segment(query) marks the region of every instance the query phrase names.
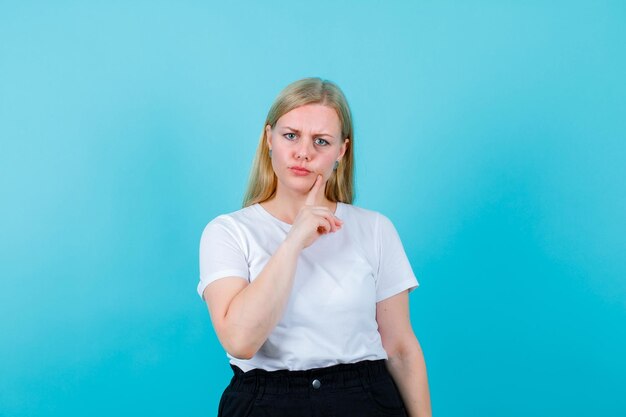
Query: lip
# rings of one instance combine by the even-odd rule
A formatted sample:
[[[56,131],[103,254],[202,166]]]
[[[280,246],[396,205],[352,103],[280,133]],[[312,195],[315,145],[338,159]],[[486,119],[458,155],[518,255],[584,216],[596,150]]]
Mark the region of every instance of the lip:
[[[300,176],[304,176],[309,174],[312,172],[305,168],[296,166],[294,166],[289,168],[293,173]]]

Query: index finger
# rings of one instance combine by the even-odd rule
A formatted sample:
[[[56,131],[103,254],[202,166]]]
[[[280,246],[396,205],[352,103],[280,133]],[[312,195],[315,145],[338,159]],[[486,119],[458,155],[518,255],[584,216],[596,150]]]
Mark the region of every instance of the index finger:
[[[314,184],[308,194],[305,203],[305,205],[315,205],[318,200],[319,200],[318,195],[320,191],[321,187],[323,183],[323,178],[321,174],[318,174],[318,175]]]

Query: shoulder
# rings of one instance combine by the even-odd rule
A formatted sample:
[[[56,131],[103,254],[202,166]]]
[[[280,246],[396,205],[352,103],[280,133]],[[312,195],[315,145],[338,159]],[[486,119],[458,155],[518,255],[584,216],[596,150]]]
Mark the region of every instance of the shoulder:
[[[219,215],[208,222],[203,231],[203,235],[210,233],[221,231],[224,231],[232,233],[236,233],[241,227],[258,221],[259,214],[255,204],[232,212]]]
[[[342,210],[344,210],[339,217],[343,220],[342,215],[349,221],[355,225],[361,233],[367,234],[370,236],[374,236],[378,239],[384,239],[397,236],[397,231],[393,223],[390,218],[378,211],[363,208],[358,206],[343,203]]]
[[[354,217],[362,219],[375,219],[381,214],[376,211],[368,209],[358,206],[352,204],[344,203],[337,203],[341,205],[341,209],[344,213],[344,215],[348,215]]]
[[[363,225],[368,223],[377,228],[382,222],[386,224],[391,222],[388,217],[381,213],[372,209],[368,209],[350,204],[344,203],[339,203],[342,205],[341,208],[344,216],[348,216],[356,220]]]

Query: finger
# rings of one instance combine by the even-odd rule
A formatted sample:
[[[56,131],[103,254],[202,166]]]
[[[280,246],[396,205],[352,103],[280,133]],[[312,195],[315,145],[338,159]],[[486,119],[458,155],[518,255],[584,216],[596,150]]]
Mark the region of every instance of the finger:
[[[343,222],[339,219],[335,217],[333,217],[334,232],[335,231],[337,231],[341,229],[343,225]]]
[[[328,233],[332,231],[332,223],[325,219],[321,219],[321,220],[318,224],[318,231],[320,234],[324,234]]]
[[[333,232],[339,229],[343,225],[343,221],[334,215],[328,208],[321,206],[312,206],[311,209],[312,213],[325,218],[333,225]]]
[[[314,205],[318,200],[319,202],[318,196],[321,186],[324,181],[322,176],[321,174],[317,176],[316,180],[308,194],[306,199],[305,201],[305,205]]]
[[[330,210],[326,209],[319,213],[328,223],[330,226],[330,232],[336,232],[340,226],[340,225],[341,224],[336,221],[338,220]]]

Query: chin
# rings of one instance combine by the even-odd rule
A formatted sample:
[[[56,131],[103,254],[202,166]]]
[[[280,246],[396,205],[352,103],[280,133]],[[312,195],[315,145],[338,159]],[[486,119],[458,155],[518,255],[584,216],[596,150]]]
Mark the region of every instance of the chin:
[[[309,192],[315,180],[315,177],[308,176],[306,177],[300,177],[288,178],[285,180],[279,181],[284,189],[291,192],[303,194]]]

